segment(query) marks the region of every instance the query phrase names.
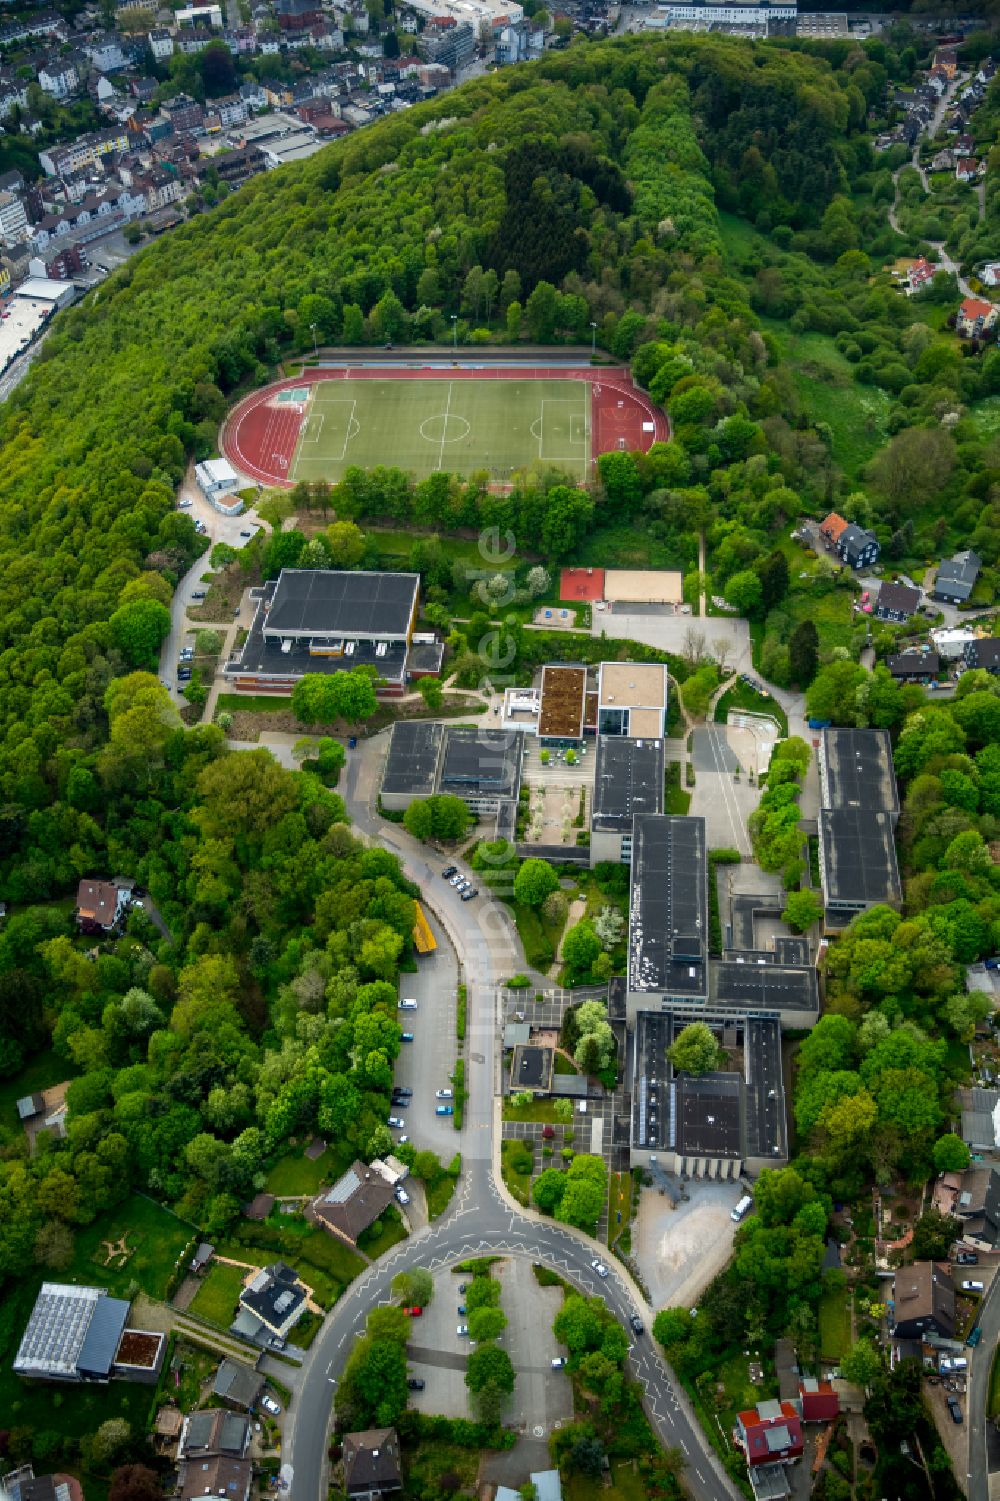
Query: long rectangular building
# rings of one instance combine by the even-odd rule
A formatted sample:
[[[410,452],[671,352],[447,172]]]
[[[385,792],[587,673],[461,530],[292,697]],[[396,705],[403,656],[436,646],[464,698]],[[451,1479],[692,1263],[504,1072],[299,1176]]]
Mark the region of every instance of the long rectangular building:
[[[900,906],[902,894],[895,844],[895,829],[899,811],[898,792],[888,732],[880,729],[828,729],[823,732],[819,754],[821,805],[818,821],[820,875],[827,931],[840,931],[855,917],[875,905]]]
[[[590,863],[592,867],[602,862],[629,863],[632,856],[634,816],[638,814],[662,814],[664,799],[665,749],[662,738],[637,738],[602,734],[597,740],[595,777],[591,822]]]
[[[628,938],[627,1005],[630,1021],[639,1008],[656,1008],[675,999],[706,1000],[708,992],[708,907],[705,821],[700,817],[636,814],[633,820],[632,866]]]

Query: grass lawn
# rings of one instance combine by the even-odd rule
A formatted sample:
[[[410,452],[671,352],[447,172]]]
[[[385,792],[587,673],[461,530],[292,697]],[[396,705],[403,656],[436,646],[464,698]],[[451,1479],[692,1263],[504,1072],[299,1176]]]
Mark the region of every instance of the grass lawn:
[[[837,349],[832,337],[816,332],[793,333],[784,321],[762,318],[762,324],[774,336],[781,347],[804,405],[811,419],[826,423],[833,434],[833,457],[849,477],[855,478],[861,468],[888,439],[887,419],[891,403],[889,394],[876,387],[859,385],[854,379],[854,367]]]
[[[366,1255],[373,1260],[387,1252],[394,1245],[407,1238],[406,1230],[397,1211],[391,1205],[376,1222],[358,1237],[358,1248]]]
[[[635,526],[598,527],[580,546],[573,558],[573,566],[595,566],[609,568],[673,569],[688,573],[697,568],[697,540],[694,534],[683,534],[675,538],[657,539]]]
[[[715,723],[725,724],[730,710],[767,715],[778,722],[783,738],[788,734],[787,716],[776,700],[770,695],[764,696],[740,680],[719,699],[715,712]]]
[[[224,1329],[228,1329],[233,1320],[246,1273],[240,1268],[214,1262],[206,1274],[190,1306],[190,1312]]]
[[[620,1236],[629,1229],[632,1186],[632,1178],[629,1172],[611,1174],[609,1179],[608,1246],[613,1246]]]
[[[554,1070],[555,1074],[572,1075],[578,1074],[580,1071],[576,1064],[564,1054],[560,1052],[556,1052],[554,1060]]]
[[[380,552],[387,557],[408,558],[415,543],[430,536],[436,536],[445,555],[452,560],[464,562],[479,568],[485,566],[478,540],[451,536],[433,529],[425,530],[412,530],[384,528],[368,524],[365,528]],[[496,564],[495,572],[505,571],[501,562]]]
[[[304,1146],[280,1158],[269,1170],[265,1186],[267,1191],[279,1197],[284,1195],[295,1196],[316,1193],[321,1185],[334,1182],[351,1164],[353,1153],[346,1149],[328,1146],[321,1156],[313,1161],[304,1156]]]
[[[821,650],[829,650],[837,646],[849,647],[855,630],[859,623],[850,607],[855,597],[854,590],[807,582],[793,579],[792,587],[779,608],[792,619],[793,626],[808,618],[814,622],[819,636]]]
[[[821,1355],[826,1359],[838,1360],[847,1352],[851,1344],[850,1292],[847,1288],[824,1292],[819,1302],[818,1317]]]
[[[152,1200],[134,1194],[122,1204],[77,1233],[73,1260],[66,1273],[59,1276],[61,1280],[105,1286],[114,1295],[122,1296],[132,1281],[136,1281],[152,1298],[165,1298],[169,1281],[177,1260],[195,1233],[195,1229]],[[116,1245],[124,1237],[132,1254],[123,1262],[119,1256],[108,1266],[106,1241]]]
[[[391,433],[391,461],[421,479],[443,468],[465,475],[485,468],[501,480],[536,461],[558,465],[579,481],[590,476],[590,387],[578,381],[557,379],[525,380],[403,380],[387,375],[385,379],[321,381],[311,386],[296,451],[288,470],[289,480],[339,479],[348,466],[372,467],[386,461],[386,439]]]
[[[290,696],[275,694],[258,695],[235,693],[220,693],[216,702],[216,712],[234,712],[267,713],[290,712],[292,700]]]
[[[0,1128],[6,1127],[16,1132],[22,1130],[16,1107],[17,1100],[31,1093],[39,1092],[76,1076],[80,1070],[60,1058],[50,1049],[33,1056],[22,1071],[13,1078],[6,1078],[0,1081]]]
[[[503,1119],[509,1120],[538,1122],[548,1124],[555,1124],[557,1120],[554,1110],[556,1101],[552,1099],[534,1099],[530,1105],[523,1106],[515,1105],[510,1097],[506,1097],[503,1106]]]
[[[566,1501],[645,1501],[646,1493],[643,1477],[634,1471],[630,1460],[611,1460],[611,1486],[606,1488],[602,1480],[575,1473],[568,1476],[563,1482],[563,1494]]]
[[[974,403],[969,408],[968,415],[975,423],[981,436],[985,438],[1000,433],[1000,396],[991,396]]]
[[[665,813],[675,815],[687,815],[689,811],[692,793],[675,784],[667,786],[665,801]]]
[[[457,1179],[450,1174],[445,1173],[429,1188],[425,1183],[425,1192],[429,1219],[433,1220],[441,1215],[449,1205],[455,1190]]]
[[[408,1495],[438,1495],[446,1492],[438,1486],[438,1481],[445,1476],[457,1477],[461,1494],[474,1494],[482,1451],[450,1444],[445,1440],[435,1440],[422,1437],[415,1446],[403,1448],[404,1472]],[[448,1480],[448,1494],[452,1490]]]
[[[716,1380],[724,1386],[724,1391],[716,1396],[716,1405],[723,1430],[726,1434],[731,1432],[738,1411],[753,1407],[760,1401],[777,1394],[777,1383],[773,1379],[769,1382],[766,1377],[763,1385],[756,1385],[749,1380],[748,1359],[739,1351],[733,1354],[716,1369]]]
[[[530,1152],[532,1144],[506,1139],[501,1142],[501,1163],[503,1179],[514,1198],[523,1205],[528,1205],[531,1176],[531,1171],[525,1172],[518,1171],[513,1165],[519,1155],[526,1151]]]
[[[560,937],[563,924],[547,924],[537,910],[512,901],[511,907],[528,966],[545,972],[553,960]]]
[[[268,1222],[261,1226],[251,1223],[238,1226],[233,1239],[222,1243],[218,1248],[221,1255],[263,1267],[279,1257],[287,1261],[314,1291],[318,1302],[331,1307],[343,1290],[364,1268],[364,1262],[345,1245],[321,1229],[300,1218],[281,1218],[278,1223]]]

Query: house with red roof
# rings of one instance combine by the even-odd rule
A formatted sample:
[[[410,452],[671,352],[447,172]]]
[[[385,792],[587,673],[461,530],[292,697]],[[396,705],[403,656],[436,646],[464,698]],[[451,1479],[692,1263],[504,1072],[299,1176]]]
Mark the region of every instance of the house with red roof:
[[[799,1383],[799,1398],[802,1422],[831,1422],[839,1415],[840,1407],[839,1396],[830,1382],[818,1380],[812,1377],[802,1377]]]
[[[803,1453],[803,1436],[800,1416],[792,1403],[771,1399],[758,1404],[756,1408],[738,1412],[733,1435],[734,1441],[743,1452],[749,1467],[766,1464],[787,1464],[799,1459]]]
[[[924,257],[920,257],[911,264],[907,272],[907,292],[911,295],[920,291],[931,282],[940,268],[936,265],[929,262]]]
[[[979,161],[974,157],[965,156],[959,158],[955,170],[956,179],[960,182],[972,182],[979,176]]]
[[[820,525],[820,532],[831,544],[836,544],[848,524],[846,520],[837,513],[830,513]]]
[[[962,336],[972,338],[980,338],[995,326],[1000,310],[996,304],[980,299],[970,297],[963,300],[958,311],[956,326],[957,332]]]

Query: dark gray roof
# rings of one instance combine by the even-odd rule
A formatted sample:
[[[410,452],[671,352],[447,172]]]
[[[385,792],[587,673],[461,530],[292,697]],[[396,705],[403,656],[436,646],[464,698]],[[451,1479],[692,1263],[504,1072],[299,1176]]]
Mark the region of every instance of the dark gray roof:
[[[831,728],[823,731],[820,754],[821,804],[826,809],[843,809],[882,810],[896,814],[899,806],[890,739],[887,731],[882,729],[861,729]]]
[[[969,598],[976,582],[981,566],[981,560],[971,549],[956,554],[953,558],[942,561],[937,571],[934,594],[945,593],[950,597],[964,602]]]
[[[933,652],[910,651],[886,657],[886,665],[893,676],[899,678],[936,676],[940,669],[939,653]]]
[[[823,809],[819,817],[820,839],[824,891],[828,905],[898,903],[902,896],[893,833],[893,820],[889,814],[867,808],[838,809]]]
[[[78,1369],[85,1375],[107,1377],[111,1370],[121,1337],[127,1321],[130,1305],[127,1301],[103,1296],[97,1302],[78,1360]]]
[[[260,1272],[240,1294],[240,1303],[273,1330],[283,1329],[291,1324],[305,1303],[305,1294],[294,1271],[283,1263],[278,1262]]]
[[[663,810],[664,790],[664,744],[662,739],[637,739],[620,736],[603,735],[598,738],[597,747],[592,825],[595,830],[631,830],[633,814],[638,813],[660,814]]]
[[[393,725],[382,778],[382,789],[384,793],[429,796],[435,791],[437,771],[444,731],[444,727],[438,722],[400,720]]]
[[[880,588],[875,609],[883,609],[908,615],[913,614],[919,606],[920,594],[918,590],[909,586],[885,581]]]
[[[720,1002],[748,1009],[768,1011],[800,1011],[805,1014],[817,1014],[819,1008],[818,985],[815,968],[809,965],[788,965],[776,962],[775,955],[758,956],[742,955],[738,958],[728,956],[710,964],[710,992],[713,1003]]]
[[[257,1401],[264,1384],[264,1376],[251,1367],[227,1357],[222,1362],[217,1372],[213,1386],[214,1395],[244,1407],[249,1408]]]
[[[284,569],[280,574],[264,629],[267,635],[291,634],[346,638],[369,637],[375,639],[406,638],[414,615],[419,585],[419,574]]]
[[[870,544],[878,542],[874,532],[861,528],[853,523],[849,523],[837,540],[838,549],[848,558],[859,556]]]
[[[967,660],[974,666],[991,670],[995,670],[1000,667],[1000,637],[993,637],[974,640],[967,645],[966,652]]]
[[[520,733],[513,731],[447,727],[444,733],[444,746],[439,779],[441,791],[463,796],[479,793],[508,798],[517,796],[523,743]]]
[[[636,814],[634,822],[629,923],[628,987],[631,992],[668,994],[689,997],[707,995],[708,906],[705,821],[700,817]]]

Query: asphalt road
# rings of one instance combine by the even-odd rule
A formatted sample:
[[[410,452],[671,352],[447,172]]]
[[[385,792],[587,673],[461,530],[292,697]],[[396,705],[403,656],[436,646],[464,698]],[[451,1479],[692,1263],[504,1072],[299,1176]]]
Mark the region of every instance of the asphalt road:
[[[990,1501],[989,1473],[1000,1469],[1000,1435],[987,1417],[991,1366],[1000,1336],[1000,1278],[995,1276],[981,1303],[978,1322],[982,1332],[980,1343],[972,1354],[966,1413],[966,1420],[969,1426],[969,1469],[966,1486],[969,1501]]]
[[[171,602],[171,629],[161,648],[159,677],[177,701],[181,701],[177,679],[178,653],[196,626],[187,620],[187,611],[193,602],[195,591],[208,589],[209,585],[201,580],[209,571],[210,548],[200,557],[180,580]],[[191,500],[191,506],[182,508],[194,520],[201,519],[205,524],[207,536],[212,544],[222,541],[241,548],[248,541],[240,535],[242,531],[259,529],[261,524],[251,509],[238,516],[227,517],[215,510],[204,498],[194,481],[190,468],[179,490],[178,499]],[[210,623],[230,625],[232,620]]]
[[[320,1501],[327,1489],[326,1449],[335,1384],[371,1307],[390,1302],[392,1276],[411,1264],[441,1271],[471,1256],[494,1252],[523,1256],[552,1268],[585,1293],[601,1295],[624,1325],[636,1311],[648,1326],[649,1310],[637,1303],[612,1259],[609,1279],[599,1280],[589,1265],[599,1249],[591,1240],[555,1223],[520,1213],[502,1196],[493,1177],[492,1154],[496,1044],[495,987],[517,967],[521,952],[505,909],[485,899],[464,905],[427,859],[426,852],[398,827],[375,819],[373,804],[379,761],[376,747],[370,744],[350,760],[342,788],[355,827],[394,849],[457,947],[468,989],[467,1076],[470,1092],[462,1134],[463,1175],[448,1215],[417,1232],[358,1278],[327,1317],[304,1362],[299,1393],[290,1410],[284,1431],[282,1477],[297,1501]],[[701,1501],[731,1501],[736,1495],[648,1332],[634,1340],[629,1371],[643,1388],[646,1411],[662,1444],[680,1448],[687,1462],[689,1482]]]
[[[457,971],[454,951],[438,922],[429,917],[439,945],[435,953],[420,959],[418,973],[400,976],[400,997],[412,997],[418,1001],[417,1012],[399,1012],[398,1019],[403,1030],[413,1033],[414,1041],[402,1045],[395,1071],[395,1083],[413,1088],[413,1097],[406,1107],[394,1107],[392,1113],[406,1121],[405,1132],[416,1150],[429,1149],[437,1152],[445,1166],[459,1149],[460,1139],[450,1118],[435,1115],[439,1103],[434,1092],[440,1088],[451,1088],[449,1077],[453,1071],[457,1050],[455,1024]]]

